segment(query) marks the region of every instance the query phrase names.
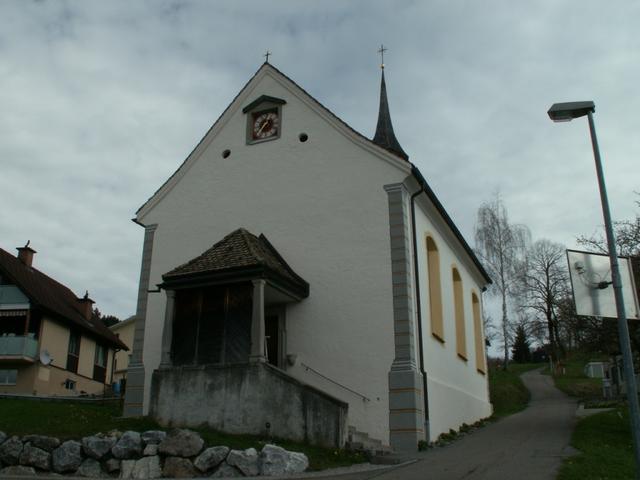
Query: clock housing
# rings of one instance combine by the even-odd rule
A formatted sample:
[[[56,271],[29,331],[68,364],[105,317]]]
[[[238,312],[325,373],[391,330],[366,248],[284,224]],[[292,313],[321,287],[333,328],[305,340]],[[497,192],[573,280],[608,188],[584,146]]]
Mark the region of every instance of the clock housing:
[[[246,137],[247,144],[256,144],[277,139],[281,136],[282,124],[282,108],[286,101],[275,97],[263,95],[252,102],[243,108],[243,113],[245,113],[247,118]]]

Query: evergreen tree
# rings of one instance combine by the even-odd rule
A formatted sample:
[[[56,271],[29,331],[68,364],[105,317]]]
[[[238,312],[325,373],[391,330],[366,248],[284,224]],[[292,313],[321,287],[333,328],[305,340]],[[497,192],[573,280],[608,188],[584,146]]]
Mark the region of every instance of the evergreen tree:
[[[523,325],[518,325],[516,331],[516,335],[514,341],[512,352],[512,358],[515,363],[527,363],[531,361],[531,355],[529,343],[527,334],[525,329]]]

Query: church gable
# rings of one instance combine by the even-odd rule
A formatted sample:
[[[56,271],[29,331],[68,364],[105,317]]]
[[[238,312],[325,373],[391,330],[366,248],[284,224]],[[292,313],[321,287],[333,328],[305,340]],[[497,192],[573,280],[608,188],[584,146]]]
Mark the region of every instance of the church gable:
[[[284,128],[292,128],[299,118],[291,118],[290,114],[294,104],[298,106],[298,112],[305,110],[304,115],[316,117],[311,121],[320,121],[333,127],[334,131],[379,159],[397,168],[406,173],[410,173],[410,165],[404,157],[367,138],[353,129],[284,74],[266,62],[261,67],[234,99],[174,174],[136,212],[138,222],[142,220],[180,180],[198,160],[212,143],[224,135],[228,130],[233,129],[230,148],[223,147],[220,153],[224,159],[234,153],[234,148],[279,139]],[[309,136],[301,130],[297,136],[300,142],[305,142]]]

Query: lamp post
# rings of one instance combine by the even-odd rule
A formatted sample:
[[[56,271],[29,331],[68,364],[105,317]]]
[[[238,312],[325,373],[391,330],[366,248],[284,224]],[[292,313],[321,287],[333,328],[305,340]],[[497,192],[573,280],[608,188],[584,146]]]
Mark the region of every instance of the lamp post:
[[[638,403],[638,397],[627,320],[623,298],[622,285],[619,270],[615,236],[613,229],[602,166],[593,117],[595,110],[595,104],[591,101],[556,103],[548,110],[549,118],[555,122],[569,121],[586,115],[588,119],[592,146],[594,155],[607,241],[612,275],[612,281],[618,318],[619,342],[623,358],[624,374],[626,379],[627,395],[630,407],[630,418],[636,464],[636,471],[640,470],[640,411]],[[640,479],[640,471],[635,476]]]

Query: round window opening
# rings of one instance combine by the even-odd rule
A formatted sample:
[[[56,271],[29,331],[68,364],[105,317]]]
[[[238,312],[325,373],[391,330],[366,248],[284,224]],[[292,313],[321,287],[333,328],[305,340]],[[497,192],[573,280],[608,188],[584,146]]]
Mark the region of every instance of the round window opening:
[[[230,156],[231,152],[229,149],[227,149],[222,152],[222,157],[226,159],[227,158]]]
[[[305,133],[301,133],[299,136],[299,141],[304,143],[305,142],[308,140],[308,135]]]

